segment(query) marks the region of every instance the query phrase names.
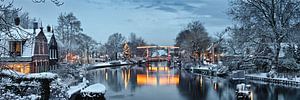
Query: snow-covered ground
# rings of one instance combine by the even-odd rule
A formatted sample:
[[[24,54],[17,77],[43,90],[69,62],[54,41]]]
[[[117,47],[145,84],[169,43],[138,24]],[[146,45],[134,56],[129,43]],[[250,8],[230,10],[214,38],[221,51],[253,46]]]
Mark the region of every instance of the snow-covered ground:
[[[92,65],[95,66],[109,66],[113,65],[109,63],[111,62],[102,62],[104,63],[99,63]]]
[[[131,64],[129,62],[120,60],[114,60],[116,61],[103,62],[95,64],[89,67],[88,66],[88,70],[90,68],[102,67],[106,67],[118,65],[126,65]]]
[[[282,80],[291,81],[300,82],[300,77],[289,78],[285,77],[280,77],[276,76],[273,78],[271,79]],[[269,78],[267,77],[268,73],[257,73],[255,74],[247,74],[246,76],[254,77],[265,78]]]

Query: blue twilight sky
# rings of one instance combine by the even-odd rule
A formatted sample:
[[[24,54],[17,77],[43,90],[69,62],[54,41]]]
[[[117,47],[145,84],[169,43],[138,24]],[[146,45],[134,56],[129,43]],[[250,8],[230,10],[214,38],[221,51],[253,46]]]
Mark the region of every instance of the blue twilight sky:
[[[107,41],[108,36],[114,33],[119,32],[128,37],[129,33],[135,33],[139,36],[141,36],[149,43],[153,43],[161,45],[174,45],[177,34],[186,26],[186,24],[194,20],[199,20],[203,23],[210,35],[212,35],[223,30],[232,23],[230,19],[226,14],[229,6],[229,0],[63,0],[64,5],[60,6],[56,6],[48,0],[44,3],[40,4],[32,3],[32,0],[14,0],[15,7],[21,7],[24,11],[29,12],[30,16],[41,20],[44,24],[57,26],[57,18],[60,13],[69,12],[73,12],[78,19],[82,22],[83,32],[92,37],[99,42],[103,43]]]

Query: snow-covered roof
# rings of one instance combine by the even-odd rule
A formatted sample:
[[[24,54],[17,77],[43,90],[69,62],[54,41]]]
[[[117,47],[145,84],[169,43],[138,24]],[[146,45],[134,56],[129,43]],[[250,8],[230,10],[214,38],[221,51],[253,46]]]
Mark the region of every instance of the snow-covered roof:
[[[54,35],[59,46],[63,46],[62,42],[58,40],[57,39],[58,35],[54,33],[50,32],[46,31],[48,30],[43,29],[44,35],[46,36],[47,40],[48,44],[49,43],[53,34],[54,34]],[[26,31],[30,33],[33,33],[35,31],[32,29],[23,29]],[[42,29],[36,29],[36,35],[35,33],[36,37],[38,34],[41,30]]]
[[[12,28],[8,35],[5,33],[0,33],[1,37],[0,36],[1,41],[0,42],[0,46],[2,46],[6,48],[6,51],[4,48],[0,48],[0,52],[6,54],[1,54],[0,57],[9,57],[9,55],[8,51],[9,45],[8,41],[12,40],[25,41],[25,43],[23,45],[21,57],[29,57],[33,56],[34,50],[34,44],[35,38],[41,30],[42,29],[36,29],[36,33],[34,35],[34,29],[25,29],[20,26],[15,26],[17,27]],[[52,36],[54,35],[56,39],[56,42],[59,47],[63,47],[63,43],[57,39],[58,35],[51,32],[49,32],[43,29],[44,34],[47,39],[48,45],[50,41]],[[6,52],[8,53],[5,53]]]
[[[32,32],[27,31],[27,29],[25,29],[20,26],[17,26],[13,28],[7,33],[10,33],[5,36],[7,37],[3,37],[7,39],[17,40],[21,40],[30,38],[34,35],[33,34]]]
[[[34,52],[34,38],[30,38],[32,39],[29,39],[25,42],[23,46],[23,50],[22,57],[29,57],[33,56]]]

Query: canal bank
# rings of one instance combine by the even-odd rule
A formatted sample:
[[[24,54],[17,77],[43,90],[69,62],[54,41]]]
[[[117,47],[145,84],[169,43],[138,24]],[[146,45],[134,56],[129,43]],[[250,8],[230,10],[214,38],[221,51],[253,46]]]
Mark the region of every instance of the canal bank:
[[[118,67],[114,68],[105,68],[95,69],[88,71],[87,78],[91,84],[98,83],[104,84],[107,89],[106,96],[105,96],[107,100],[170,100],[235,100],[235,92],[236,86],[239,82],[231,82],[229,79],[210,76],[196,75],[183,70],[180,70],[176,68],[166,66],[167,64],[163,62],[157,63],[150,63],[150,65],[136,66],[138,65],[130,66],[132,65]],[[267,84],[263,84],[250,82],[245,82],[250,84],[253,95],[254,100],[300,100],[300,90],[296,88],[288,87],[276,86]]]

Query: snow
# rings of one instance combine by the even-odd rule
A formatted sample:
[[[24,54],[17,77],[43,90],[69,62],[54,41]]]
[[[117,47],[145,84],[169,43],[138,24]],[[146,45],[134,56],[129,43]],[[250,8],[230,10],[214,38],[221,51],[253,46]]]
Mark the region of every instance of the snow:
[[[15,28],[10,30],[10,34],[14,37],[11,39],[18,39],[16,40],[23,39],[27,39],[32,37],[32,33],[27,31],[25,30],[27,29],[25,29],[20,26],[16,26]]]
[[[91,85],[81,91],[81,93],[100,93],[104,94],[106,91],[106,89],[104,85],[99,83],[98,83]]]
[[[19,77],[24,76],[26,78],[40,78],[49,79],[53,79],[58,77],[58,75],[50,72],[35,73],[28,74],[26,75],[22,73],[20,73],[12,70],[8,70],[2,69],[4,70],[0,70],[0,74],[13,76],[15,77]]]
[[[71,86],[67,92],[67,93],[69,97],[69,98],[75,93],[81,90],[87,86],[88,85],[84,82],[80,83],[79,84],[75,86]]]
[[[9,92],[5,92],[7,93],[0,94],[0,100],[37,100],[41,98],[41,96],[32,94],[27,96],[22,96]]]
[[[254,74],[249,74],[245,76],[249,76],[258,77],[267,78],[267,73],[258,73]]]
[[[8,70],[4,69],[0,71],[0,74],[6,75],[10,76],[17,77],[24,75],[24,74],[11,70]]]
[[[199,69],[204,70],[210,70],[209,67],[205,66],[201,67],[199,67]]]
[[[32,57],[34,53],[33,51],[34,47],[34,42],[33,44],[34,39],[32,38],[33,39],[29,39],[24,43],[23,48],[22,58],[23,57]]]
[[[118,64],[123,65],[130,64],[128,62],[119,60],[117,61],[104,62],[95,64],[93,66],[101,67],[108,66],[113,66],[114,63],[120,63]]]
[[[286,77],[276,77],[276,76],[273,78],[271,79],[279,80],[292,81],[296,82],[300,82],[300,78],[298,77],[294,77],[296,78],[289,79]],[[267,75],[269,73],[258,73],[254,74],[249,74],[245,76],[257,77],[264,78],[268,78]]]
[[[113,65],[108,62],[106,62],[102,63],[94,64],[94,66],[109,66]]]
[[[26,40],[26,41],[23,46],[22,51],[23,51],[21,56],[24,57],[31,57],[33,56],[34,42],[35,41],[34,38],[41,30],[40,29],[36,29],[36,34],[33,34],[33,29],[25,29],[17,25],[15,29],[12,29],[10,33],[12,37],[7,36],[9,35],[3,35],[5,36],[0,38],[6,40],[1,42],[1,46],[3,46],[7,48],[9,47],[7,40]],[[48,32],[44,29],[43,31],[47,39],[48,44],[49,43],[51,38],[53,34],[54,33]],[[58,46],[63,47],[63,46],[62,42],[57,39],[56,40]],[[0,55],[2,57],[9,57],[8,53],[4,55]],[[54,34],[55,37],[58,37],[57,34]],[[0,51],[2,52],[5,51],[1,49]]]
[[[26,78],[35,78],[48,79],[53,79],[58,77],[58,75],[50,72],[44,72],[40,73],[34,73],[26,75]]]
[[[67,93],[69,97],[69,98],[74,94],[79,91],[85,89],[83,88],[87,87],[87,83],[89,83],[88,79],[87,81],[85,77],[83,77],[82,82],[75,86],[71,86],[68,90]]]
[[[152,52],[154,53],[150,56],[153,57],[160,56],[167,55],[167,54],[166,50],[157,50],[156,52]]]
[[[124,65],[129,63],[125,61],[120,61],[120,64]]]

